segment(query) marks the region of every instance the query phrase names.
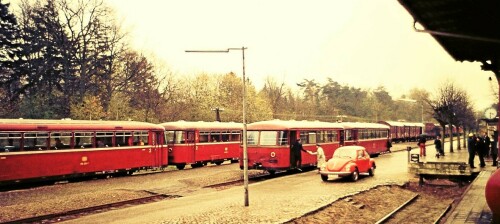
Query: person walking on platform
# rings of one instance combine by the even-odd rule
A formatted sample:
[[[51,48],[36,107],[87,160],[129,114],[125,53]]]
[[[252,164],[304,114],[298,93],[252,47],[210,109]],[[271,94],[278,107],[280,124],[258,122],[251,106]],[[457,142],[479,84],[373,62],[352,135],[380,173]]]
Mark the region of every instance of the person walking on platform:
[[[467,146],[469,155],[469,162],[470,168],[475,168],[474,163],[474,159],[476,151],[476,143],[475,136],[471,133],[470,132],[469,137],[467,142]]]
[[[418,142],[418,145],[420,149],[420,157],[425,157],[426,155],[426,144],[425,146],[426,141],[425,136],[421,135]]]
[[[437,135],[435,140],[434,141],[436,152],[436,157],[439,158],[440,156],[444,156],[444,151],[442,147],[442,143],[440,139],[440,137],[441,136]]]

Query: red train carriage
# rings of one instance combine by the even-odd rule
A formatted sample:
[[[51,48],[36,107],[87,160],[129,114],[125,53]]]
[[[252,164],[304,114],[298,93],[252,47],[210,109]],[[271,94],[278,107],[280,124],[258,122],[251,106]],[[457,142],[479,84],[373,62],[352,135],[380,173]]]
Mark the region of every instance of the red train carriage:
[[[162,148],[164,131],[163,127],[149,123],[125,121],[88,121],[66,120],[40,120],[18,119],[0,119],[0,169],[0,185],[5,185],[15,182],[21,182],[75,177],[106,173],[125,174],[130,174],[135,171],[146,168],[158,168],[168,165],[167,150]]]
[[[169,154],[168,160],[170,165],[176,165],[178,169],[184,169],[188,163],[193,167],[200,167],[210,162],[219,165],[226,160],[230,160],[233,162],[238,160],[241,141],[242,123],[226,122],[201,122],[178,121],[176,122],[168,122],[159,124],[165,128]]]
[[[333,123],[314,121],[295,121],[271,120],[252,123],[247,126],[247,141],[248,163],[249,169],[257,169],[266,170],[271,173],[291,169],[291,157],[290,159],[291,144],[295,142],[297,138],[301,138],[304,150],[316,151],[315,143],[320,143],[325,153],[327,159],[332,158],[334,150],[340,146],[339,137],[343,127],[337,123]],[[316,156],[301,151],[302,163],[302,167],[311,166],[315,166],[317,162]],[[243,161],[240,159],[240,168],[243,168]]]
[[[392,142],[401,142],[406,140],[405,137],[405,131],[403,122],[393,121],[379,121],[378,123],[387,125],[390,127],[389,134],[389,138],[390,138]]]
[[[343,122],[345,123],[340,123],[343,127],[344,135],[341,134],[341,144],[346,146],[353,145],[358,145],[363,146],[370,155],[371,156],[377,156],[382,153],[390,151],[388,144],[390,140],[389,137],[389,126],[383,124],[373,123],[357,123]],[[342,141],[342,136],[344,137]]]
[[[417,141],[418,139],[424,132],[423,133],[425,126],[423,123],[418,123],[404,122],[405,129],[407,133],[406,139],[408,140],[406,141]]]

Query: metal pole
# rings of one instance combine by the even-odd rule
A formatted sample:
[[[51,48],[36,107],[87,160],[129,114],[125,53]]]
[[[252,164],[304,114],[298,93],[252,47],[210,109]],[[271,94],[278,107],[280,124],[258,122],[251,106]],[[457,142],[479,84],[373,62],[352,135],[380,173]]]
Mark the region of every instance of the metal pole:
[[[422,110],[421,115],[422,123],[424,123],[424,106],[422,101],[422,105],[420,106],[422,106]]]
[[[226,50],[186,50],[185,53],[227,53],[231,50],[242,50],[242,64],[243,72],[242,76],[243,80],[243,107],[242,105],[243,115],[243,139],[242,137],[243,145],[243,155],[244,177],[244,205],[249,206],[248,173],[248,162],[247,139],[247,135],[246,112],[246,88],[245,65],[245,53],[246,47],[242,46],[241,48],[229,48]]]
[[[244,174],[244,189],[245,195],[244,204],[245,206],[249,206],[249,201],[248,180],[248,161],[247,140],[247,134],[246,113],[246,88],[245,67],[245,47],[240,48],[242,52],[243,70],[243,122],[243,152]]]

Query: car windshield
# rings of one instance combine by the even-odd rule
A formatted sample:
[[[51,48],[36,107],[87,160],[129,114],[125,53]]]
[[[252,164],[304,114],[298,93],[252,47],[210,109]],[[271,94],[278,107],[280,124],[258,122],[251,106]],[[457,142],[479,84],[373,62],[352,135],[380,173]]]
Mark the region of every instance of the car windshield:
[[[334,153],[333,157],[342,158],[354,158],[355,152],[355,150],[347,148],[338,148]]]

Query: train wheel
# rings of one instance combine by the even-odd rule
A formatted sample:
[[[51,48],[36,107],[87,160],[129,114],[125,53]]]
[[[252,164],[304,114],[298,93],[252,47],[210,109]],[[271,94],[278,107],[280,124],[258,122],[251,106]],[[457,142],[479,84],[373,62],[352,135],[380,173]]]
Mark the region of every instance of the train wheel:
[[[214,162],[216,165],[220,165],[224,162],[220,161]]]
[[[324,181],[327,181],[328,179],[328,175],[321,175],[321,179]]]
[[[369,170],[368,172],[369,176],[374,176],[375,172],[375,167],[373,164],[372,166]]]
[[[182,170],[185,168],[186,164],[178,164],[176,165],[177,169]]]
[[[271,175],[275,175],[276,171],[274,170],[268,170],[269,174]]]
[[[354,183],[355,182],[359,179],[359,172],[356,167],[355,171],[351,174],[351,179]]]

